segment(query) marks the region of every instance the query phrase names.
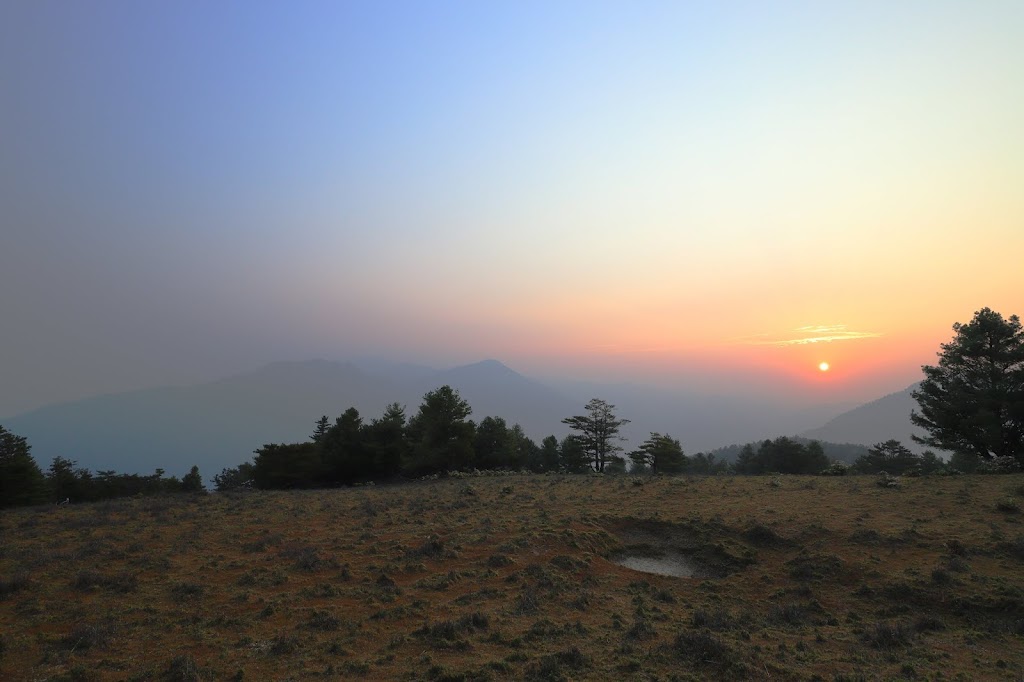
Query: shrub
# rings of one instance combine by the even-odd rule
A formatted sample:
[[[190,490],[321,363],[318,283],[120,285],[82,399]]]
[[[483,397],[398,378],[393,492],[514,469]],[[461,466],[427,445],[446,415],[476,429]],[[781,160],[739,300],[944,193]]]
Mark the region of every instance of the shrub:
[[[996,502],[995,507],[998,511],[1009,514],[1015,514],[1020,513],[1020,505],[1014,500],[1010,498],[1006,498]]]
[[[137,588],[138,582],[137,578],[133,573],[123,572],[112,575],[107,575],[88,569],[80,570],[72,582],[72,587],[79,590],[89,590],[95,588],[101,588],[124,593],[133,591]]]
[[[489,628],[489,620],[485,613],[476,612],[463,616],[457,620],[448,620],[426,625],[414,634],[432,640],[454,641],[463,633],[485,630]]]
[[[888,649],[905,646],[910,642],[912,631],[903,621],[879,621],[865,635],[867,642],[873,647],[879,649]]]
[[[567,669],[573,672],[579,672],[590,665],[589,659],[575,646],[564,651],[545,656],[537,662],[530,665],[526,670],[526,678],[532,680],[565,680],[566,676],[563,671]]]
[[[185,682],[200,682],[201,678],[199,667],[195,660],[191,655],[186,654],[177,656],[171,661],[164,675],[164,679]]]
[[[799,604],[795,603],[791,603],[781,606],[775,606],[771,608],[768,615],[768,619],[772,622],[794,626],[798,626],[803,624],[807,616],[807,612],[805,608]]]
[[[773,546],[785,543],[783,538],[770,528],[761,524],[756,524],[743,532],[743,536],[749,543],[759,546]]]
[[[486,563],[489,568],[497,568],[506,567],[514,563],[512,559],[506,555],[502,554],[494,554],[489,557]]]
[[[726,643],[716,636],[705,630],[695,632],[680,632],[675,638],[671,646],[672,650],[678,657],[697,665],[705,665],[728,666],[734,658],[734,654]]]
[[[314,610],[306,623],[307,628],[323,631],[334,631],[339,629],[341,622],[336,616],[326,611]]]
[[[283,655],[288,655],[296,652],[299,647],[299,640],[295,635],[280,633],[271,642],[269,649],[269,653],[276,656]]]
[[[719,608],[709,612],[703,609],[697,609],[692,616],[692,623],[694,627],[701,628],[706,628],[712,630],[725,630],[731,628],[733,624],[733,620],[729,613],[723,609]]]
[[[891,475],[885,472],[881,472],[875,484],[881,487],[891,489],[900,489],[902,486],[899,477]]]
[[[850,467],[843,462],[835,461],[828,467],[820,472],[820,475],[825,476],[844,476],[848,474]]]
[[[1021,464],[1014,456],[1003,456],[1001,457],[995,457],[989,460],[979,462],[976,469],[976,473],[987,474],[1009,474],[1021,471]]]
[[[201,597],[205,592],[205,586],[196,583],[182,582],[176,584],[171,587],[170,592],[175,599],[182,601]]]

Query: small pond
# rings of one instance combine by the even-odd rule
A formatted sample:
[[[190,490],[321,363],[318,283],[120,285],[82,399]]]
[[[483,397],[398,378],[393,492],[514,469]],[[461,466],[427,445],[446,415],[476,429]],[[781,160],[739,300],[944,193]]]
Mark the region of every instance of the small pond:
[[[613,562],[621,566],[640,572],[676,577],[693,577],[699,570],[690,559],[681,553],[673,550],[664,550],[660,556],[640,555],[633,555],[627,554],[614,558]]]

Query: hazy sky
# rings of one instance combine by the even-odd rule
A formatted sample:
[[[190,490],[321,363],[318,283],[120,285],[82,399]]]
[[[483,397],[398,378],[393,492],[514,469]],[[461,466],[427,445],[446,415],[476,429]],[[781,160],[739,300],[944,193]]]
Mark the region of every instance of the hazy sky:
[[[0,416],[55,401],[122,389],[213,378],[276,360],[380,355],[441,366],[494,357],[525,373],[772,392],[809,401],[867,399],[906,387],[952,334],[950,327],[987,305],[1007,315],[1024,311],[1024,2],[595,2],[147,2],[6,0],[0,14]]]

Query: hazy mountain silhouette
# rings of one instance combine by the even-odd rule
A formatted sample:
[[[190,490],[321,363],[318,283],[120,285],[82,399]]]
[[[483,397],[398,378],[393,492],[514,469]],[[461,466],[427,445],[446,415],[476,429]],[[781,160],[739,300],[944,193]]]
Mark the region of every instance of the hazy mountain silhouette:
[[[54,456],[63,456],[93,470],[149,473],[158,467],[178,475],[197,463],[206,477],[250,458],[253,450],[268,442],[298,442],[307,439],[318,416],[325,414],[332,419],[349,407],[357,407],[366,422],[380,415],[389,402],[405,404],[408,417],[416,412],[425,393],[445,384],[453,385],[471,404],[475,421],[489,415],[505,417],[509,424],[520,423],[531,437],[539,441],[545,434],[566,432],[560,420],[582,406],[492,360],[443,371],[409,365],[380,366],[380,373],[372,373],[353,364],[319,361],[274,363],[255,371],[192,387],[151,389],[102,396],[48,406],[0,421],[12,432],[27,437],[41,466],[46,467]]]
[[[923,436],[926,432],[910,423],[910,413],[919,407],[910,393],[919,386],[915,384],[902,391],[891,394],[857,407],[835,417],[822,426],[803,432],[804,437],[840,443],[854,443],[869,446],[892,439],[898,440],[915,452],[921,452],[926,449],[912,441],[911,435]]]
[[[269,442],[300,442],[307,438],[320,414],[333,419],[350,406],[358,408],[365,422],[380,415],[389,402],[401,403],[410,417],[417,411],[424,393],[449,383],[471,404],[474,421],[492,415],[520,425],[535,442],[552,433],[560,438],[569,432],[561,419],[584,412],[586,401],[596,396],[616,405],[617,414],[633,421],[623,429],[627,449],[655,431],[678,437],[689,454],[731,443],[751,441],[799,432],[840,412],[841,406],[798,408],[764,400],[717,396],[623,384],[616,385],[569,383],[553,387],[520,374],[494,359],[445,370],[385,361],[361,361],[357,364],[319,361],[273,363],[258,370],[195,386],[134,391],[48,406],[0,421],[11,432],[27,437],[37,460],[45,468],[55,455],[72,459],[93,471],[109,469],[127,473],[150,473],[158,467],[179,476],[196,463],[206,477],[251,458],[253,450]]]
[[[794,434],[819,424],[848,408],[849,404],[825,404],[802,406],[756,397],[715,395],[702,391],[676,390],[624,383],[618,384],[596,384],[584,382],[563,382],[555,387],[578,400],[575,414],[580,414],[586,399],[597,396],[615,405],[617,414],[633,421],[622,429],[622,434],[634,444],[641,442],[653,431],[669,434],[679,439],[686,453],[706,452],[731,443],[741,443]]]
[[[64,456],[94,470],[111,469],[128,473],[148,473],[159,467],[177,475],[197,463],[206,477],[246,460],[263,443],[301,441],[312,431],[313,422],[320,414],[336,415],[352,404],[368,415],[377,415],[400,391],[387,380],[369,376],[349,364],[316,361],[271,364],[255,372],[230,377],[210,383],[181,388],[158,388],[96,397],[41,408],[3,421],[9,430],[27,437],[37,460],[45,467],[54,456]]]

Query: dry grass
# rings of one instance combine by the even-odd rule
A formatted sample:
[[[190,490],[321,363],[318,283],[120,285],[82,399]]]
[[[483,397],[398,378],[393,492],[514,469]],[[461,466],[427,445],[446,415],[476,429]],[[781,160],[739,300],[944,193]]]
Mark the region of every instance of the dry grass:
[[[130,500],[114,503],[8,511],[0,514],[0,676],[6,680],[268,680],[323,678],[470,680],[656,679],[667,680],[742,679],[1021,679],[1024,674],[1024,525],[1005,500],[1020,499],[1024,475],[905,479],[899,489],[876,486],[873,478],[657,478],[633,486],[631,479],[610,477],[514,476],[323,491],[231,494]],[[637,573],[611,562],[639,534],[656,538],[710,566],[705,578],[675,578]]]

